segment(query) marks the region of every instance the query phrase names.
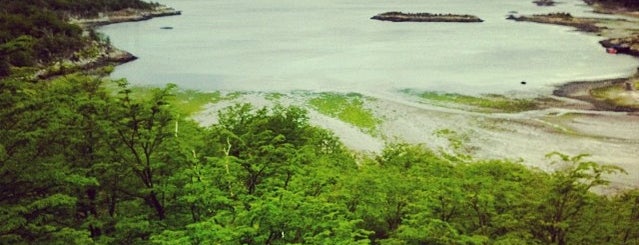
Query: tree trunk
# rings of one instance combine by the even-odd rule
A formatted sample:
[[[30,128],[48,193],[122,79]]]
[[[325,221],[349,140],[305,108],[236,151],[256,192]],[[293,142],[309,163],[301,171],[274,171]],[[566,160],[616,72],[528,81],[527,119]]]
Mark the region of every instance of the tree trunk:
[[[94,188],[90,188],[85,192],[87,193],[88,203],[88,207],[90,215],[94,216],[97,220],[98,218],[98,214],[96,204],[96,200],[97,190]],[[101,234],[101,229],[92,225],[89,225],[89,230],[92,238],[96,238],[100,236]]]
[[[147,203],[147,204],[154,208],[159,219],[162,220],[165,218],[165,211],[163,206],[160,201],[159,201],[155,192],[153,191],[145,198]]]

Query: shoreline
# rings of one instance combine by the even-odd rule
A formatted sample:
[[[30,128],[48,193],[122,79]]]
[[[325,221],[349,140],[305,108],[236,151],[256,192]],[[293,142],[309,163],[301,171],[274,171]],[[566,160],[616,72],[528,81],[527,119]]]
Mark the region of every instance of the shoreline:
[[[595,111],[627,112],[639,115],[639,108],[613,104],[608,101],[597,98],[590,92],[594,89],[599,89],[612,86],[620,86],[624,83],[639,75],[639,67],[638,72],[633,75],[589,81],[568,81],[555,85],[551,93],[539,95],[541,99],[554,96],[563,98],[576,100],[590,104]],[[605,37],[602,32],[614,29],[611,24],[602,22],[611,21],[628,21],[623,19],[573,17],[568,13],[552,13],[537,15],[516,17],[511,14],[507,19],[513,20],[574,27],[579,31]],[[98,18],[86,19],[74,19],[70,22],[78,24],[86,31],[93,30],[97,27],[112,24],[143,21],[158,17],[181,15],[180,11],[165,5],[161,5],[151,10],[145,10],[127,9],[108,13]],[[74,70],[94,69],[110,65],[118,65],[137,60],[136,56],[125,50],[118,49],[113,44],[108,44],[105,51],[93,61],[85,61]],[[625,15],[633,16],[634,12],[628,10],[608,9],[600,5],[591,5],[594,12],[604,12],[619,15]],[[617,45],[615,41],[622,38],[608,38],[598,42],[602,47],[607,48]],[[629,49],[618,54],[624,54],[639,58],[639,53]],[[549,107],[568,109],[572,107],[567,104],[553,104]],[[618,27],[624,33],[632,30]],[[49,77],[61,74],[56,73],[50,74],[45,74]],[[542,108],[547,107],[542,104]]]
[[[120,49],[108,42],[100,41],[94,41],[88,48],[92,48],[97,49],[97,53],[94,57],[83,58],[73,57],[59,61],[47,67],[45,67],[35,72],[33,79],[46,79],[75,72],[93,70],[110,66],[115,66],[127,63],[139,58],[128,51]],[[144,21],[159,17],[182,15],[180,11],[164,5],[160,5],[149,10],[127,9],[103,13],[97,18],[77,18],[71,17],[69,23],[75,24],[81,27],[84,32],[95,32],[96,27],[120,23]]]
[[[102,14],[97,18],[72,18],[70,22],[81,26],[85,30],[102,26],[113,24],[129,22],[135,22],[144,21],[159,17],[174,16],[181,15],[181,11],[164,5],[160,5],[150,10],[131,9],[109,12]]]
[[[557,85],[553,91],[552,95],[570,99],[574,99],[589,103],[593,106],[593,110],[620,112],[630,112],[634,113],[639,112],[639,109],[622,105],[616,105],[597,98],[591,94],[591,90],[600,89],[613,86],[621,86],[628,81],[632,77],[623,77],[621,78],[616,78],[592,81],[574,81]]]
[[[528,22],[573,27],[578,31],[587,34],[596,35],[605,39],[598,42],[606,51],[612,55],[622,54],[632,56],[630,57],[639,58],[639,29],[633,28],[639,25],[639,20],[631,20],[616,17],[610,18],[579,17],[573,16],[569,13],[549,13],[547,14],[537,14],[517,16],[513,15],[509,15],[506,19],[512,20],[518,22]],[[615,103],[614,98],[600,97],[594,96],[592,91],[616,87],[621,87],[626,83],[633,83],[633,80],[639,76],[639,66],[638,71],[633,74],[605,79],[589,81],[568,81],[555,85],[551,95],[571,99],[577,100],[591,104],[593,108],[590,110],[638,113],[639,109],[639,100],[635,99],[634,104],[638,106]],[[633,17],[637,17],[639,12],[626,9],[620,9],[604,6],[600,4],[590,5],[594,13],[602,13],[614,15],[621,15]],[[639,96],[639,92],[635,88],[623,92],[633,94],[635,98]],[[618,96],[612,93],[611,97]]]
[[[544,156],[550,152],[556,151],[570,155],[589,154],[591,160],[601,163],[616,165],[626,170],[629,175],[613,175],[605,177],[612,182],[610,190],[639,187],[635,180],[639,178],[639,167],[636,163],[636,154],[633,149],[639,148],[639,135],[635,134],[637,117],[624,112],[599,111],[586,108],[552,107],[514,113],[486,113],[454,107],[443,107],[437,103],[418,97],[395,92],[365,93],[359,95],[337,92],[331,94],[307,92],[278,94],[254,91],[232,96],[222,95],[227,99],[214,101],[203,106],[192,118],[201,125],[208,126],[217,122],[218,111],[238,103],[249,103],[256,108],[269,107],[276,105],[295,106],[308,111],[309,123],[328,130],[335,134],[345,146],[356,154],[377,154],[383,151],[385,145],[394,143],[420,145],[432,150],[449,154],[462,154],[470,156],[474,159],[494,160],[505,159],[516,159],[526,166],[551,171],[555,168]],[[352,111],[364,111],[376,119],[373,129],[357,124],[358,120],[352,121],[324,111],[313,103],[317,99],[329,101],[331,106],[338,111],[348,108]],[[448,136],[459,137],[461,145],[457,148],[452,147],[450,139],[439,132],[453,132]],[[354,97],[361,106],[354,110],[351,103]],[[227,95],[234,92],[226,91]]]
[[[550,94],[542,94],[541,97],[556,96],[564,98],[577,100],[592,104],[593,110],[637,112],[639,109],[630,107],[615,105],[596,98],[590,94],[590,90],[610,86],[616,86],[632,78],[632,75],[625,76],[591,81],[566,81],[554,86],[555,87]],[[143,21],[158,17],[181,15],[181,11],[172,8],[164,5],[161,5],[151,10],[141,10],[127,9],[109,13],[102,15],[98,18],[84,19],[72,19],[71,22],[78,24],[86,31],[93,29],[100,26],[128,22],[132,22]],[[524,16],[517,17],[510,15],[508,19],[546,24],[569,26],[573,27],[582,32],[603,36],[602,32],[611,30],[607,25],[614,25],[609,23],[601,23],[607,21],[626,21],[625,19],[591,18],[574,17],[567,13],[557,13],[553,14]],[[94,69],[110,65],[120,65],[137,59],[137,57],[125,50],[117,49],[114,45],[108,44],[107,50],[94,60],[89,62],[85,62],[75,70],[90,69]],[[609,48],[617,44],[613,41],[612,37],[598,42],[605,48]],[[619,52],[619,54],[625,54],[639,58],[639,52]],[[591,6],[594,11],[598,9],[603,9],[603,6]],[[623,15],[623,13],[615,9],[615,14]],[[622,32],[628,32],[628,29],[623,29]],[[57,75],[56,72],[51,75]],[[555,105],[560,107],[563,105]]]
[[[214,123],[216,113],[219,109],[237,102],[249,102],[257,106],[267,106],[276,102],[289,105],[301,106],[308,109],[313,123],[334,133],[352,151],[362,153],[380,151],[387,142],[401,142],[424,145],[433,149],[447,149],[449,142],[433,134],[442,129],[450,129],[469,136],[468,149],[479,158],[492,159],[514,158],[525,160],[525,165],[548,170],[553,169],[542,156],[552,151],[574,154],[589,153],[593,155],[593,160],[605,163],[609,162],[624,168],[631,174],[627,176],[608,176],[612,183],[611,188],[638,188],[635,180],[639,175],[639,166],[634,165],[635,154],[633,150],[639,143],[639,137],[632,133],[632,126],[638,114],[606,110],[606,103],[595,99],[590,93],[590,89],[619,84],[631,78],[627,77],[604,79],[595,81],[563,82],[554,87],[556,92],[539,95],[547,97],[558,96],[562,98],[573,99],[588,105],[586,109],[579,108],[570,103],[560,103],[534,110],[510,114],[506,113],[484,113],[445,108],[436,105],[425,103],[415,98],[405,101],[392,100],[396,94],[389,97],[377,96],[377,100],[372,100],[364,104],[376,116],[383,119],[379,126],[380,133],[376,136],[364,132],[360,129],[338,118],[325,115],[317,111],[307,104],[305,96],[283,95],[283,99],[273,101],[260,92],[246,94],[237,99],[209,104],[193,118],[200,123]]]

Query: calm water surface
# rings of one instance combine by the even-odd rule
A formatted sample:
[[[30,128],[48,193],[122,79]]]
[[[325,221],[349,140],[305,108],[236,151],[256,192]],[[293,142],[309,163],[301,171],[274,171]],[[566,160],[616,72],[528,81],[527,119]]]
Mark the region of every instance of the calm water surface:
[[[116,46],[131,52],[140,58],[136,61],[117,67],[112,76],[117,78],[124,77],[134,84],[145,85],[159,85],[171,82],[185,88],[208,90],[286,91],[291,90],[350,91],[360,92],[409,88],[413,89],[471,93],[505,93],[515,91],[549,91],[553,85],[568,81],[608,78],[631,74],[639,64],[637,60],[627,56],[606,54],[597,42],[599,37],[576,32],[566,27],[507,21],[505,17],[510,10],[525,14],[562,11],[580,15],[593,15],[581,0],[566,0],[554,7],[539,8],[527,0],[405,0],[399,1],[357,0],[163,0],[162,3],[184,11],[181,16],[158,18],[149,21],[111,25],[101,28]],[[374,14],[390,11],[472,14],[486,20],[482,23],[394,23],[369,20]],[[170,30],[160,29],[165,26],[172,26]],[[527,86],[520,85],[520,81],[527,81]]]

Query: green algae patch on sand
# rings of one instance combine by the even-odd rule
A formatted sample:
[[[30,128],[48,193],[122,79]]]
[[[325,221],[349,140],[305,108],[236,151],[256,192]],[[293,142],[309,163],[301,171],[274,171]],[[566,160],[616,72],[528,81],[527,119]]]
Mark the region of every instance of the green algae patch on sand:
[[[280,93],[276,92],[271,92],[273,93],[267,93],[264,98],[270,101],[278,101],[284,97],[285,97],[285,94]]]
[[[510,98],[503,95],[494,95],[496,94],[477,96],[473,96],[454,93],[435,92],[431,91],[421,92],[417,92],[409,90],[404,90],[403,92],[416,95],[420,98],[432,103],[445,106],[447,105],[455,107],[455,105],[460,106],[468,106],[472,107],[471,110],[477,110],[483,112],[505,112],[510,113],[519,112],[537,109],[538,106],[534,99],[524,99]]]
[[[639,91],[635,90],[628,90],[625,88],[626,84],[622,83],[620,84],[615,84],[599,88],[592,89],[590,93],[595,99],[603,101],[607,103],[620,109],[639,110]],[[639,79],[634,79],[628,82],[633,84],[634,88],[639,88]]]
[[[356,93],[340,94],[342,93],[321,93],[307,101],[312,108],[325,115],[337,118],[343,121],[359,128],[364,132],[375,135],[378,131],[378,126],[381,122],[381,120],[375,117],[372,111],[364,106],[365,101],[370,99],[365,97],[360,94]]]
[[[182,115],[190,116],[195,114],[203,110],[206,105],[211,104],[215,104],[224,101],[235,100],[246,93],[240,92],[223,93],[219,91],[206,92],[195,90],[179,90],[174,93],[175,96],[172,102],[176,107],[176,111]]]
[[[203,92],[195,90],[181,90],[176,92],[173,103],[176,109],[180,114],[185,115],[192,115],[198,112],[203,110],[205,105],[209,104],[213,104],[218,102],[224,100],[225,96],[222,95],[219,91],[213,92]]]
[[[182,116],[191,116],[205,109],[206,104],[213,104],[227,100],[232,100],[238,98],[242,94],[237,92],[225,94],[219,91],[209,92],[187,89],[180,89],[175,87],[169,100],[176,113]],[[133,86],[128,88],[134,98],[146,98],[152,95],[154,90],[163,88],[150,86]]]

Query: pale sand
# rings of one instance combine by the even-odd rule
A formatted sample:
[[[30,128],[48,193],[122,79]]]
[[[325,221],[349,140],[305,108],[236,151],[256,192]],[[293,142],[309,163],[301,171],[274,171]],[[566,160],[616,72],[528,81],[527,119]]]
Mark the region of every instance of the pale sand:
[[[465,143],[471,155],[478,159],[504,159],[521,160],[523,164],[549,171],[555,168],[544,155],[554,151],[570,155],[575,155],[583,153],[593,155],[586,160],[591,160],[604,164],[613,164],[625,169],[629,173],[610,177],[613,188],[639,188],[639,116],[633,113],[554,108],[509,114],[503,113],[479,113],[440,107],[408,98],[402,94],[366,94],[374,100],[366,100],[365,106],[383,121],[379,127],[379,135],[370,135],[351,125],[335,118],[323,115],[309,107],[306,100],[313,95],[289,93],[275,102],[265,99],[265,93],[249,93],[231,101],[225,101],[207,106],[205,110],[194,118],[203,125],[216,123],[217,111],[225,107],[238,103],[251,103],[257,107],[272,106],[276,104],[301,106],[309,111],[309,119],[312,124],[330,130],[348,147],[354,151],[366,154],[380,152],[385,144],[401,142],[424,145],[432,149],[450,151],[447,140],[441,137],[435,136],[435,132],[442,129],[450,129],[460,134],[467,135],[469,140]]]

